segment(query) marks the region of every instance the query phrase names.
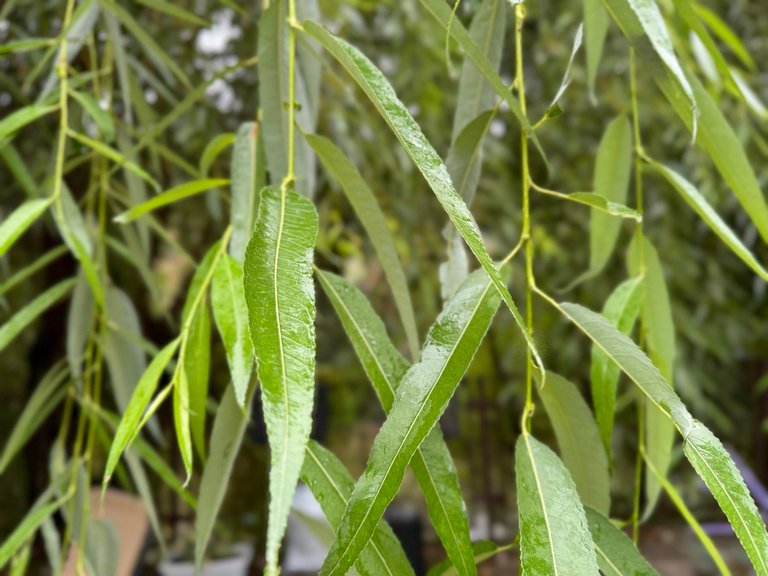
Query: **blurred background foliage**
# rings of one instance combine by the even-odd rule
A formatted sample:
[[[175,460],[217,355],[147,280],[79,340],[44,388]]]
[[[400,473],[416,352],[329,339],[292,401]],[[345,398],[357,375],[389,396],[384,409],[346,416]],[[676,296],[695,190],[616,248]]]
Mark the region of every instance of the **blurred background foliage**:
[[[215,135],[236,131],[242,122],[256,119],[258,82],[252,60],[257,51],[260,2],[189,0],[175,3],[202,18],[198,23],[153,10],[153,1],[118,2],[145,35],[121,26],[129,86],[119,89],[109,52],[118,53],[106,21],[99,17],[87,44],[71,62],[82,83],[99,67],[109,81],[103,87],[104,101],[117,127],[116,147],[124,151],[146,138],[135,159],[166,189],[199,175],[200,156]],[[768,416],[768,370],[768,294],[765,284],[746,268],[657,176],[647,174],[645,231],[659,249],[671,296],[678,343],[677,386],[690,410],[739,450],[768,482],[768,444],[763,420]],[[376,194],[393,230],[409,281],[422,337],[442,306],[437,268],[446,253],[442,230],[447,219],[421,177],[367,101],[331,66],[325,65],[318,132],[331,138],[351,157]],[[514,445],[523,398],[524,348],[509,315],[500,314],[442,423],[461,475],[475,529],[499,539],[514,533],[514,494],[510,491]],[[447,154],[462,54],[450,44],[451,63],[445,61],[445,35],[415,0],[320,1],[324,23],[371,58],[382,69],[439,153]],[[137,311],[143,337],[158,346],[172,338],[193,268],[225,227],[228,200],[212,192],[161,210],[143,252],[110,255],[110,278],[129,295]],[[576,57],[572,82],[560,103],[563,112],[537,129],[550,166],[533,155],[533,180],[564,193],[591,189],[596,148],[609,120],[629,110],[628,47],[618,28],[611,25],[592,103],[588,95],[583,51]],[[760,101],[768,96],[768,14],[761,2],[712,0],[701,2],[724,20],[749,51],[755,67],[721,41],[728,63],[741,70],[756,99],[750,107],[726,90],[666,0],[665,7],[679,56],[697,70],[743,141],[762,187],[768,182],[768,119]],[[328,391],[328,442],[355,474],[360,472],[383,414],[328,301],[318,295],[318,378]],[[768,260],[767,249],[704,153],[690,145],[690,136],[641,66],[639,72],[641,127],[646,151],[687,175],[762,262]],[[362,228],[337,185],[318,169],[316,201],[321,220],[316,259],[324,266],[341,272],[365,291],[404,350],[404,337],[380,266]],[[512,115],[501,108],[486,139],[483,171],[473,208],[492,255],[500,257],[516,243],[520,233],[519,132]],[[546,111],[563,77],[582,12],[579,2],[544,0],[530,3],[525,31],[529,117],[537,119]],[[538,284],[555,293],[589,266],[588,209],[534,193],[532,203]],[[62,302],[0,355],[0,429],[9,430],[43,373],[64,353],[67,304]],[[54,114],[26,128],[13,142],[30,178],[13,171],[6,154],[0,160],[0,217],[7,214],[52,172],[56,119]],[[47,479],[47,450],[59,425],[54,418],[37,433],[26,451],[0,479],[0,535],[13,529]],[[267,466],[265,445],[250,441],[243,446],[222,516],[236,533],[258,536],[263,530]],[[547,366],[588,390],[589,344],[545,306],[536,306],[536,334]],[[0,56],[0,119],[35,100],[50,85],[51,51],[43,48]],[[58,34],[64,6],[57,0],[6,0],[0,8],[0,44],[30,37],[52,38]],[[35,226],[0,263],[0,282],[59,243],[57,229],[48,220]],[[4,319],[45,288],[75,272],[77,263],[67,256],[3,296],[1,314]],[[597,310],[627,273],[622,255],[616,253],[603,273],[571,290],[565,297]],[[616,470],[631,472],[635,454],[634,412],[625,387],[620,388]],[[72,156],[66,183],[85,211],[89,209],[88,149]],[[162,517],[171,525],[191,514],[162,482],[153,480]],[[221,346],[214,344],[211,397],[219,399],[229,377]],[[616,515],[629,514],[632,478],[615,476]],[[167,432],[161,452],[180,471],[182,467],[173,445],[169,410],[159,416]],[[511,83],[514,58],[511,17],[501,65],[502,78]],[[115,207],[123,206],[135,181],[116,177],[110,192]],[[73,106],[71,124],[84,134],[93,128],[80,108]],[[408,478],[399,499],[421,507],[415,482]],[[513,296],[524,298],[522,261],[513,265]],[[229,175],[229,149],[211,165],[211,176]],[[169,63],[150,56],[155,41],[184,75],[169,72]],[[476,3],[463,0],[456,16],[469,22]],[[628,246],[632,224],[624,223],[619,246]],[[146,259],[149,274],[137,274],[134,259]],[[544,438],[547,418],[533,420]],[[121,236],[111,222],[106,233]]]

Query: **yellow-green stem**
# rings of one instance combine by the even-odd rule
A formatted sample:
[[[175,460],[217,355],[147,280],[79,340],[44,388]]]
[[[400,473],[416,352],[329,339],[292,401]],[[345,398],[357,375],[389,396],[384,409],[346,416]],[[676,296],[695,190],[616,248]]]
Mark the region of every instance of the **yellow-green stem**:
[[[296,82],[296,30],[298,23],[296,17],[296,7],[295,0],[289,0],[288,24],[289,38],[289,91],[288,114],[288,172],[281,186],[283,195],[288,187],[293,184],[295,177],[295,142]]]

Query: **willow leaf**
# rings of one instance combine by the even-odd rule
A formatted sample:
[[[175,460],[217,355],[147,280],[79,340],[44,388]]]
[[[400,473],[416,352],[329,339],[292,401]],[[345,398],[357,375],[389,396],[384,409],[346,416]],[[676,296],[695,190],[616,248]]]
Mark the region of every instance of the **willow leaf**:
[[[225,179],[201,179],[185,183],[170,189],[154,197],[147,201],[132,207],[127,211],[120,214],[113,219],[120,223],[127,223],[137,219],[147,213],[214,188],[226,185],[230,182]]]
[[[340,524],[354,488],[354,480],[341,462],[329,451],[313,441],[309,441],[301,473],[302,481],[306,483],[319,503],[330,525],[335,529]],[[355,567],[362,576],[399,575],[415,574],[396,536],[382,519],[376,527],[370,540],[362,551],[355,563]]]
[[[25,517],[8,537],[0,546],[0,569],[4,568],[22,546],[31,539],[34,534],[43,522],[57,511],[69,498],[63,498],[58,500],[37,508],[28,513]]]
[[[568,200],[590,206],[601,212],[609,215],[641,221],[643,216],[637,211],[619,203],[608,200],[603,196],[599,194],[587,192],[574,192],[566,196]]]
[[[609,519],[602,514],[588,507],[585,507],[586,516],[597,555],[597,560],[601,571],[607,576],[659,576],[657,571],[649,565],[635,546],[622,530],[613,525]]]
[[[250,401],[256,386],[252,386],[246,391],[245,402],[241,403],[236,399],[237,390],[233,386],[228,386],[217,411],[210,440],[210,454],[204,468],[201,480],[195,523],[195,562],[198,567],[202,565],[217,515],[222,505],[244,434],[250,420]],[[248,408],[243,410],[242,403]]]
[[[379,205],[375,195],[353,163],[329,140],[321,136],[307,134],[305,137],[328,172],[339,182],[355,212],[366,231],[378,256],[394,298],[406,335],[412,358],[419,358],[419,340],[414,311],[405,274],[399,258],[393,237],[387,225],[387,220]]]
[[[84,111],[91,117],[98,129],[102,138],[107,142],[112,142],[115,137],[115,125],[109,112],[101,107],[94,97],[87,93],[75,90],[71,90],[69,93],[81,106]]]
[[[174,377],[173,386],[173,411],[175,432],[179,450],[186,474],[185,487],[189,482],[192,476],[193,460],[194,456],[193,451],[193,441],[191,425],[190,386],[187,378],[188,374],[186,370],[182,368],[177,371]]]
[[[76,283],[76,279],[67,279],[56,284],[38,296],[28,304],[18,311],[4,324],[0,328],[0,351],[4,350],[13,339],[17,336],[37,318],[70,292]]]
[[[0,226],[0,256],[4,255],[16,241],[45,211],[51,205],[51,199],[42,199],[28,200],[15,209],[11,214],[4,218]]]
[[[209,141],[200,157],[199,166],[199,172],[202,177],[208,177],[211,167],[219,156],[229,147],[235,143],[237,138],[236,134],[227,132],[219,134]]]
[[[212,284],[212,305],[215,322],[224,345],[237,403],[244,409],[246,405],[246,396],[253,367],[253,347],[248,326],[248,311],[244,293],[242,268],[239,262],[230,256],[226,256],[217,261]]]
[[[607,514],[610,507],[610,478],[606,454],[601,448],[600,434],[594,418],[585,400],[574,384],[560,376],[549,372],[547,376],[546,385],[537,389],[552,424],[563,461],[570,474],[582,503]]]
[[[105,489],[110,480],[122,454],[129,445],[138,432],[137,427],[147,406],[155,391],[163,373],[176,351],[180,342],[178,338],[168,344],[155,356],[138,382],[118,426],[110,449],[104,474],[103,489]]]
[[[206,457],[205,443],[206,409],[210,372],[210,343],[211,333],[210,316],[208,306],[202,304],[197,309],[191,321],[188,334],[184,344],[183,357],[185,377],[189,392],[190,428],[193,443],[203,462]]]
[[[409,367],[408,363],[391,343],[383,323],[362,293],[350,283],[342,278],[324,271],[318,271],[318,280],[333,305],[370,381],[386,413],[391,411],[398,387]],[[442,542],[452,563],[459,567],[461,574],[474,574],[475,570],[465,506],[457,474],[454,468],[450,453],[442,438],[439,429],[435,428],[426,438],[411,460],[411,466],[425,496],[431,522]]]
[[[656,367],[637,345],[611,325],[605,318],[579,305],[566,303],[557,306],[583,332],[607,353],[658,408],[670,418],[684,439],[684,453],[696,471],[709,487],[736,533],[759,575],[768,575],[766,564],[768,557],[768,533],[753,501],[736,466],[721,444],[704,425],[693,419],[687,409]]]
[[[611,455],[611,441],[614,421],[616,393],[620,370],[598,346],[594,345],[592,349],[591,374],[591,390],[596,419],[605,449],[610,459]],[[623,282],[612,292],[605,304],[602,312],[606,319],[626,335],[630,334],[640,313],[645,293],[644,277],[639,276]]]
[[[20,109],[10,114],[0,122],[0,145],[4,144],[5,140],[27,125],[57,109],[57,106],[49,106],[37,104],[33,104]]]
[[[768,281],[768,272],[759,262],[748,248],[742,242],[701,194],[692,183],[673,170],[657,162],[651,162],[651,166],[667,180],[699,216],[726,245],[746,264],[763,279]]]
[[[246,250],[244,273],[245,294],[249,312],[250,332],[257,359],[258,374],[262,385],[265,418],[271,451],[270,490],[270,506],[267,539],[267,574],[277,574],[278,554],[310,431],[315,381],[315,336],[314,332],[315,298],[312,271],[313,253],[318,224],[317,213],[310,202],[292,191],[270,187],[262,190],[259,213],[252,238]]]
[[[675,332],[669,295],[658,253],[652,243],[644,237],[635,235],[629,248],[628,257],[629,270],[632,275],[644,274],[646,293],[641,310],[643,338],[650,357],[670,387],[674,387],[674,364],[676,355]],[[661,475],[666,475],[671,462],[674,439],[674,430],[666,416],[656,406],[648,406],[645,411],[646,423],[646,439],[645,454]],[[645,518],[653,511],[662,487],[656,476],[646,469],[646,480],[645,485],[646,499]],[[638,244],[642,240],[642,248]]]
[[[486,332],[501,301],[482,270],[478,270],[469,277],[441,312],[429,333],[419,362],[411,367],[401,381],[388,417],[375,440],[366,469],[356,485],[346,512],[337,532],[337,538],[320,572],[324,576],[345,574],[369,539],[379,519],[398,490],[407,466],[422,443],[438,421],[470,363]]]
[[[304,30],[318,41],[327,51],[331,53],[350,74],[368,96],[423,175],[441,205],[479,262],[486,271],[512,314],[539,366],[542,365],[537,349],[509,292],[488,253],[476,223],[466,204],[456,191],[444,164],[404,105],[397,97],[392,87],[378,68],[356,48],[345,41],[333,35],[315,22],[304,21]],[[436,3],[448,8],[441,0]]]
[[[512,549],[515,544],[508,544],[500,546],[493,541],[485,540],[480,540],[472,544],[472,548],[474,555],[474,563],[476,565],[497,555]],[[449,558],[431,567],[426,576],[456,576],[459,574]]]
[[[609,24],[609,16],[600,0],[583,0],[584,25],[587,78],[587,84],[591,100],[595,102],[595,84],[604,46]]]
[[[240,262],[243,260],[247,244],[252,232],[258,209],[259,192],[264,185],[266,180],[263,138],[257,123],[249,122],[241,125],[237,133],[232,154],[231,169],[232,184],[231,189],[232,196],[230,221],[232,228],[232,234],[228,252]]]
[[[521,569],[524,574],[545,574],[555,576],[575,576],[598,575],[598,568],[585,514],[574,484],[565,467],[554,452],[527,433],[523,433],[518,439],[516,446],[515,465],[517,488],[517,499],[520,522]]]
[[[750,71],[754,71],[756,67],[755,63],[747,48],[743,43],[738,34],[732,30],[728,24],[718,16],[715,12],[703,5],[696,3],[693,6],[696,13],[706,24],[712,31],[733,53]]]
[[[194,25],[204,27],[209,27],[211,23],[199,16],[173,3],[166,0],[136,0],[141,4],[146,6],[151,9],[167,14],[179,20],[185,21]]]

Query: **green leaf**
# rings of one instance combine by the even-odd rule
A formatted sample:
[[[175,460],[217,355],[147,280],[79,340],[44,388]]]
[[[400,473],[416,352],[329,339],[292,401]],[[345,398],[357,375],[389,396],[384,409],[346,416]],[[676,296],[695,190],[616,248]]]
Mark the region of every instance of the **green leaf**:
[[[480,4],[470,26],[468,36],[466,31],[455,33],[457,40],[460,35],[466,44],[466,36],[476,46],[485,61],[479,64],[469,57],[469,50],[462,66],[459,81],[456,110],[454,116],[452,132],[452,143],[456,142],[463,131],[480,114],[492,108],[494,104],[493,89],[484,77],[481,67],[488,73],[485,64],[489,66],[494,74],[498,74],[504,43],[507,7],[505,0],[486,0]],[[461,26],[460,22],[455,17],[449,25],[453,34],[454,26]],[[479,56],[475,53],[475,60],[480,60]]]
[[[153,10],[167,14],[179,20],[187,22],[200,27],[208,27],[212,24],[205,19],[181,7],[174,3],[164,0],[136,0],[141,4]]]
[[[321,285],[335,309],[373,387],[386,413],[391,411],[398,386],[409,367],[408,363],[391,343],[383,323],[362,293],[350,283],[342,278],[324,271],[318,271],[317,275]],[[436,427],[427,437],[411,460],[411,466],[424,493],[432,525],[443,543],[452,562],[461,567],[461,574],[475,574],[466,509],[458,479],[449,451]]]
[[[189,392],[190,427],[193,443],[202,461],[206,460],[205,437],[206,408],[210,373],[210,348],[211,330],[209,308],[205,305],[200,305],[197,309],[189,324],[188,333],[181,356],[183,355],[183,369]]]
[[[6,56],[4,55],[30,51],[46,47],[50,47],[56,44],[56,40],[51,38],[27,38],[19,40],[11,41],[0,45],[0,56]]]
[[[36,260],[32,262],[2,282],[0,284],[0,297],[4,294],[17,286],[39,271],[42,270],[62,256],[67,253],[67,246],[59,245],[45,253]]]
[[[598,575],[598,567],[584,511],[572,480],[567,471],[554,452],[526,432],[519,437],[516,446],[515,469],[517,488],[517,499],[520,522],[521,569],[524,574],[545,574],[555,576],[575,576]]]
[[[597,555],[597,559],[600,570],[607,576],[659,576],[656,570],[651,567],[624,532],[612,524],[610,520],[600,513],[589,507],[585,507],[586,516]]]
[[[765,524],[759,513],[739,471],[720,442],[705,426],[695,421],[685,438],[684,453],[698,474],[702,478],[723,511],[751,561],[757,574],[761,576],[768,574],[768,535]]]
[[[611,202],[622,205],[626,203],[631,173],[632,153],[632,139],[630,126],[625,116],[621,115],[610,123],[599,145],[596,160],[594,178],[595,195],[604,198],[606,203]],[[620,230],[621,221],[600,210],[595,209],[591,210],[590,232],[590,268],[575,280],[571,286],[596,276],[604,269],[613,253]],[[595,201],[594,197],[587,198],[583,195],[577,199],[587,202]]]
[[[83,365],[85,357],[85,350],[91,330],[95,311],[93,296],[85,276],[81,273],[78,277],[70,302],[67,318],[66,333],[66,354],[71,376],[75,382],[76,388],[80,393],[83,389]]]
[[[609,24],[609,16],[600,0],[583,0],[583,18],[584,24],[587,77],[587,84],[591,100],[595,103],[595,84],[604,46]]]
[[[149,212],[195,195],[207,190],[227,185],[229,181],[225,179],[202,179],[185,183],[170,189],[158,195],[143,203],[133,207],[127,211],[120,214],[114,218],[115,221],[124,224],[134,220]]]
[[[56,284],[38,296],[16,313],[4,324],[0,328],[0,351],[4,350],[9,344],[14,339],[36,319],[55,304],[72,290],[76,281],[75,279],[67,279]]]
[[[35,388],[15,422],[13,428],[7,436],[7,440],[4,444],[2,454],[0,454],[0,476],[4,473],[10,463],[30,438],[66,395],[66,390],[61,387],[67,375],[60,362],[50,369]]]
[[[166,367],[174,355],[181,341],[177,338],[168,344],[155,356],[138,382],[117,428],[108,456],[104,474],[103,489],[105,490],[119,461],[122,454],[139,432],[138,425],[156,389],[160,379]]]
[[[306,483],[319,503],[328,521],[334,529],[340,524],[354,488],[355,481],[341,462],[329,451],[313,441],[309,441],[301,473],[302,481]],[[355,567],[362,576],[377,576],[385,574],[405,575],[414,573],[398,539],[386,523],[382,519],[376,527],[370,540],[355,562]]]
[[[257,359],[258,374],[262,385],[265,418],[271,451],[270,490],[270,506],[267,539],[267,574],[277,574],[278,554],[311,428],[315,377],[315,336],[314,332],[315,296],[312,275],[313,253],[319,220],[314,207],[309,201],[290,190],[281,191],[271,187],[262,189],[259,212],[252,239],[247,247],[244,270],[245,297],[248,305],[250,332]]]
[[[659,163],[651,161],[651,166],[666,179],[700,217],[737,256],[764,280],[768,281],[768,271],[760,264],[752,253],[741,241],[700,193],[695,186],[678,173]]]
[[[263,140],[258,123],[244,123],[239,128],[233,150],[231,168],[232,185],[231,190],[232,194],[231,213],[232,236],[230,243],[230,254],[240,262],[243,261],[247,244],[253,230],[253,226],[258,210],[259,193],[266,180],[266,164]]]
[[[0,256],[4,255],[16,241],[45,211],[51,205],[51,199],[47,198],[43,199],[28,200],[18,207],[0,223]]]
[[[629,35],[631,40],[635,41],[639,38],[648,43],[657,56],[671,75],[688,100],[688,118],[692,125],[692,132],[696,137],[697,111],[697,97],[677,59],[671,39],[665,25],[664,19],[655,0],[602,0],[625,34]]]
[[[471,213],[454,188],[449,175],[440,157],[428,141],[383,74],[357,49],[343,40],[334,36],[316,23],[304,21],[304,30],[321,43],[351,75],[374,104],[425,178],[433,192],[479,262],[486,271],[512,314],[539,366],[542,365],[537,349],[510,294],[486,249],[477,226]],[[442,0],[436,2],[448,10]],[[453,30],[460,28],[457,22]]]
[[[616,391],[620,373],[619,367],[597,346],[593,345],[592,350],[591,373],[591,390],[596,419],[607,456],[611,457],[611,443],[615,412]],[[645,294],[645,285],[643,277],[639,276],[625,281],[614,290],[606,301],[602,312],[604,317],[624,334],[629,336],[640,313]]]
[[[254,360],[254,352],[248,326],[248,311],[243,288],[243,272],[240,263],[228,254],[217,262],[212,283],[212,305],[215,322],[225,348],[233,386],[237,402],[242,408],[246,408],[246,394],[250,383]]]
[[[537,388],[554,430],[562,459],[572,478],[582,503],[607,514],[610,507],[610,481],[607,457],[605,451],[601,449],[601,440],[596,422],[586,402],[574,384],[554,373],[548,372],[545,386]]]
[[[115,137],[115,125],[109,112],[103,109],[95,99],[89,94],[75,90],[70,90],[69,93],[82,107],[85,112],[90,116],[98,128],[101,135],[106,142],[112,142]]]
[[[345,574],[372,534],[379,519],[398,490],[406,468],[419,447],[438,421],[465,372],[491,323],[500,302],[500,298],[483,271],[479,269],[469,277],[441,312],[429,333],[419,362],[411,367],[398,387],[391,411],[375,440],[366,469],[356,485],[343,519],[337,531],[337,538],[320,572],[324,576]]]
[[[217,411],[210,440],[210,453],[202,474],[197,511],[195,521],[195,563],[198,567],[202,565],[217,515],[223,502],[232,472],[236,456],[238,455],[245,431],[250,420],[250,401],[255,390],[255,385],[247,389],[244,402],[238,402],[236,398],[237,391],[234,386],[228,386]]]
[[[4,542],[0,546],[0,569],[4,568],[22,546],[31,539],[34,534],[43,522],[57,511],[69,498],[63,498],[32,510],[17,526]]]
[[[85,562],[88,567],[87,574],[103,576],[117,576],[118,560],[120,545],[119,537],[115,525],[107,518],[102,519],[88,518],[87,525],[87,537],[85,541]]]
[[[512,549],[515,543],[499,546],[494,542],[487,540],[482,540],[473,543],[472,548],[474,555],[474,564],[476,565],[497,555]],[[450,559],[446,559],[430,568],[426,576],[456,576],[459,574]]]
[[[12,143],[8,142],[0,147],[0,156],[6,164],[16,180],[20,187],[31,199],[37,195],[37,185],[32,177],[26,164],[17,150]]]
[[[202,177],[207,177],[209,173],[210,169],[214,162],[227,148],[235,143],[237,138],[236,134],[227,132],[218,135],[209,141],[201,156],[199,164],[199,170]]]
[[[645,275],[646,293],[641,312],[643,339],[646,348],[652,361],[670,387],[674,387],[674,364],[676,355],[675,332],[669,295],[658,254],[652,243],[642,236],[642,249],[636,234],[628,251],[628,262],[631,275]],[[657,407],[649,405],[645,411],[646,421],[646,456],[654,465],[661,475],[665,475],[671,462],[674,439],[674,431],[666,416]],[[647,470],[645,487],[646,497],[646,508],[644,512],[646,519],[653,510],[661,490],[661,486],[656,477]]]
[[[697,14],[723,43],[727,45],[736,57],[740,59],[745,66],[750,70],[754,71],[756,66],[748,50],[744,45],[737,33],[732,30],[725,21],[720,18],[714,11],[696,2],[693,6]]]
[[[579,203],[590,206],[595,209],[608,215],[631,219],[637,221],[642,221],[642,215],[635,210],[630,208],[623,204],[607,200],[603,195],[587,192],[576,192],[567,195],[567,199]]]
[[[759,575],[768,574],[765,563],[768,558],[768,535],[762,520],[738,470],[728,454],[717,439],[699,422],[694,420],[675,392],[667,383],[659,371],[637,345],[611,325],[605,318],[579,305],[566,303],[557,305],[559,309],[612,358],[658,408],[670,418],[684,439],[684,452],[696,471],[709,487],[742,542]]]
[[[143,179],[157,190],[161,189],[159,184],[144,170],[135,163],[131,161],[124,155],[120,152],[101,142],[90,138],[73,130],[69,130],[68,134],[71,138],[84,145],[92,149],[96,152]]]
[[[173,404],[174,424],[178,446],[186,474],[185,487],[189,482],[192,476],[193,458],[193,442],[191,424],[190,387],[186,370],[182,368],[176,371],[174,378],[173,387]]]
[[[412,358],[419,358],[419,340],[413,307],[404,270],[400,262],[393,237],[387,226],[387,220],[379,205],[373,192],[352,162],[329,140],[321,136],[306,134],[305,137],[329,173],[338,180],[355,212],[366,231],[379,258],[405,330]]]
[[[5,140],[27,125],[57,109],[57,106],[51,106],[35,104],[24,107],[12,113],[0,121],[0,145],[3,145]]]

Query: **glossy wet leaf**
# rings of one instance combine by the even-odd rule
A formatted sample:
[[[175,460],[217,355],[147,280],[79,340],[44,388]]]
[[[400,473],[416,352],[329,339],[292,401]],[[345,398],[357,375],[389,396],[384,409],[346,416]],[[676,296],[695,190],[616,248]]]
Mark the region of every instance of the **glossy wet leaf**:
[[[276,573],[280,543],[284,534],[291,503],[309,437],[315,384],[315,295],[312,274],[313,253],[319,220],[314,207],[309,201],[290,190],[283,191],[270,187],[262,189],[259,212],[252,238],[246,251],[244,271],[244,282],[251,337],[256,355],[258,374],[262,387],[265,418],[271,451],[270,486],[270,506],[267,539],[267,574]]]
[[[373,103],[424,177],[445,211],[479,262],[489,275],[493,284],[510,310],[528,345],[532,350],[538,365],[542,365],[537,349],[509,292],[488,253],[476,223],[466,204],[456,191],[442,160],[423,134],[420,128],[395,93],[392,87],[378,68],[356,48],[332,34],[314,22],[306,21],[303,29],[321,43],[351,75]],[[447,10],[447,6],[439,0],[436,4],[440,4]],[[459,23],[455,23],[455,29],[459,29]]]
[[[605,576],[659,576],[657,571],[652,567],[648,563],[626,534],[618,528],[604,515],[589,507],[585,507],[586,516],[597,556],[598,565]]]
[[[317,275],[323,289],[333,305],[373,387],[386,413],[391,411],[398,386],[409,368],[409,364],[395,348],[390,341],[383,323],[362,293],[345,279],[324,271],[318,271]],[[425,496],[431,522],[452,561],[461,568],[461,574],[471,574],[475,573],[466,509],[456,471],[449,451],[436,427],[422,443],[411,461],[412,468]]]
[[[354,480],[341,462],[330,451],[311,440],[307,446],[307,452],[301,472],[302,481],[307,485],[320,505],[327,520],[334,529],[340,525],[355,484]],[[398,539],[383,519],[376,527],[370,540],[360,554],[355,563],[355,567],[361,576],[406,575],[414,573]]]
[[[600,0],[583,0],[583,14],[585,41],[586,62],[587,84],[591,100],[595,102],[595,84],[604,46],[609,24],[609,17],[608,13]]]
[[[321,136],[307,134],[305,137],[325,168],[340,184],[347,198],[368,235],[380,261],[397,307],[407,338],[412,358],[419,358],[419,339],[414,312],[407,281],[397,250],[394,239],[387,225],[387,220],[374,194],[354,164],[329,140]]]
[[[374,442],[366,469],[356,485],[344,517],[337,531],[337,538],[320,572],[323,576],[345,574],[370,537],[379,519],[397,492],[407,467],[419,447],[438,421],[467,369],[493,318],[500,302],[499,296],[481,269],[469,277],[445,307],[430,330],[419,361],[409,369],[398,387],[392,409]]]
[[[615,412],[616,393],[621,369],[597,345],[593,345],[591,365],[591,390],[595,416],[607,455],[611,458],[611,443]],[[605,318],[625,335],[630,335],[639,316],[645,294],[644,277],[639,276],[625,281],[614,290],[606,301],[602,313]]]
[[[250,420],[250,401],[256,386],[250,387],[246,392],[245,401],[241,403],[236,399],[236,389],[232,386],[228,386],[217,411],[210,440],[210,453],[202,473],[197,511],[195,519],[195,564],[201,567],[216,519],[224,499],[231,478],[233,467],[241,445],[245,431]],[[245,404],[245,410],[240,404]]]
[[[237,133],[232,154],[231,167],[231,212],[230,221],[232,228],[232,236],[230,241],[229,252],[233,257],[242,262],[247,244],[251,236],[258,209],[259,192],[266,182],[266,163],[264,155],[263,137],[260,132],[258,123],[250,122],[241,125]]]
[[[214,319],[225,349],[237,403],[244,409],[246,405],[246,394],[250,383],[254,360],[253,346],[248,325],[248,311],[244,293],[242,268],[239,262],[229,255],[223,257],[217,262],[213,277],[211,297]]]
[[[608,513],[610,506],[610,478],[606,454],[601,448],[601,438],[596,422],[584,398],[573,383],[554,373],[548,372],[545,386],[537,388],[555,433],[562,460],[570,474],[582,503],[586,506],[590,506],[604,513]]]
[[[162,375],[178,348],[180,341],[178,338],[168,344],[155,356],[138,382],[116,430],[107,460],[104,476],[103,488],[108,484],[122,454],[136,436],[138,432],[137,427],[156,389]]]
[[[572,479],[563,464],[549,448],[525,432],[518,439],[515,450],[515,469],[517,488],[517,501],[520,524],[521,569],[524,574],[545,574],[553,576],[577,576],[598,575],[597,563],[584,511]]]
[[[690,432],[685,436],[684,453],[698,474],[702,478],[723,511],[750,559],[757,574],[763,576],[768,574],[768,535],[765,523],[761,517],[739,471],[721,443],[701,422],[694,422]]]
[[[4,323],[0,328],[0,351],[4,350],[16,337],[41,315],[63,298],[73,289],[76,281],[75,279],[67,279],[56,284],[41,294],[36,297],[22,308],[14,313],[11,318]]]
[[[230,183],[227,179],[201,179],[185,183],[170,189],[154,197],[147,201],[132,207],[128,210],[115,217],[115,221],[123,224],[135,220],[145,214],[163,207],[196,195],[208,190],[224,186]]]
[[[646,293],[641,310],[641,322],[644,345],[652,361],[670,387],[674,387],[674,365],[676,357],[675,329],[672,314],[672,308],[664,274],[658,253],[651,242],[642,236],[642,249],[639,238],[635,236],[628,250],[628,268],[632,275],[644,274]],[[674,430],[664,413],[655,406],[649,405],[645,409],[646,425],[645,452],[647,457],[661,474],[665,476],[671,462],[674,439]],[[661,490],[661,486],[656,477],[647,470],[645,483],[646,503],[645,514],[647,518],[654,508]]]
[[[0,256],[4,255],[16,241],[47,209],[51,205],[51,200],[47,198],[43,199],[29,200],[23,203],[7,216],[2,219],[4,220],[0,224]]]
[[[651,162],[651,166],[669,182],[688,204],[724,243],[746,264],[756,273],[768,282],[768,272],[759,262],[752,253],[741,241],[715,210],[706,200],[691,182],[675,171],[657,162]]]
[[[4,144],[6,140],[12,136],[19,130],[31,123],[57,109],[57,107],[37,104],[33,104],[20,109],[10,114],[0,122],[0,145]]]

